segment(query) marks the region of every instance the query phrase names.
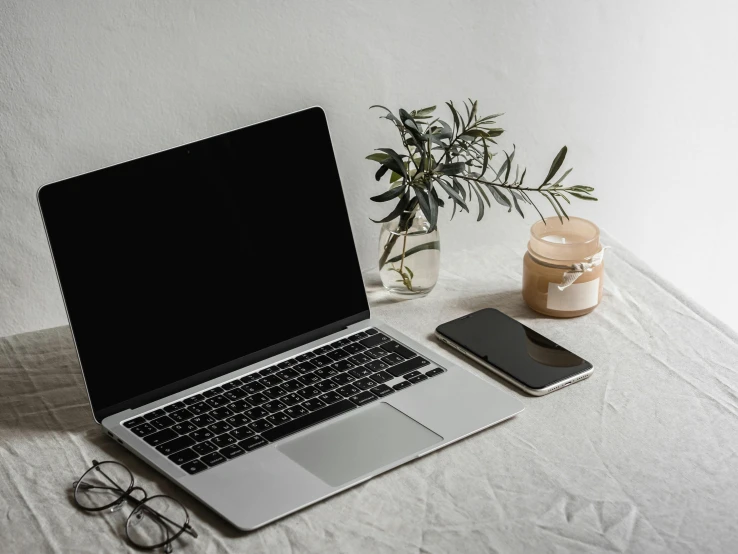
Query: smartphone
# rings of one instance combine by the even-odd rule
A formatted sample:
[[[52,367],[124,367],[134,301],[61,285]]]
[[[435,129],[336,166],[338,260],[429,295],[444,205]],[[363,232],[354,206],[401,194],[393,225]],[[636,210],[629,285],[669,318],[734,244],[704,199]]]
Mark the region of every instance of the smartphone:
[[[593,366],[587,361],[499,311],[495,309],[483,309],[438,326],[435,335],[443,342],[460,351],[497,375],[531,395],[541,396],[587,378],[592,374]]]

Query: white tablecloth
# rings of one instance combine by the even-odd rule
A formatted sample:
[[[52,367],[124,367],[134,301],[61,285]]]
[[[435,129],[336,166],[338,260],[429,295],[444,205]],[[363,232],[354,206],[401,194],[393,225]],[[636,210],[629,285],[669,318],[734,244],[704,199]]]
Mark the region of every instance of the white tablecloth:
[[[521,252],[503,245],[482,251],[444,252],[444,267],[438,287],[426,298],[398,303],[387,299],[372,273],[367,277],[373,315],[452,358],[457,356],[431,338],[437,324],[482,307],[496,307],[585,357],[596,366],[592,378],[540,399],[519,395],[527,409],[513,419],[253,533],[241,534],[102,434],[92,419],[68,329],[64,327],[0,339],[0,552],[100,552],[124,550],[123,529],[126,513],[88,515],[74,508],[69,485],[96,458],[123,461],[150,493],[163,492],[181,499],[190,509],[199,538],[178,543],[176,550],[204,552],[463,552],[738,552],[738,336],[682,296],[617,244],[607,254],[605,295],[601,306],[591,314],[574,320],[545,319],[529,310],[520,297]]]

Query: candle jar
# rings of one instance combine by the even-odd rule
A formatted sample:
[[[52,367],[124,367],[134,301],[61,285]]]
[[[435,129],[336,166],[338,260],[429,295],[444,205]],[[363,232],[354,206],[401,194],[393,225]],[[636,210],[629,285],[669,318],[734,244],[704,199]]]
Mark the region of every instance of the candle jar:
[[[600,303],[603,287],[604,267],[602,260],[604,250],[600,242],[599,228],[588,220],[572,217],[562,223],[556,216],[535,223],[531,228],[527,252],[524,257],[522,293],[525,301],[536,312],[555,317],[575,317],[589,313]]]

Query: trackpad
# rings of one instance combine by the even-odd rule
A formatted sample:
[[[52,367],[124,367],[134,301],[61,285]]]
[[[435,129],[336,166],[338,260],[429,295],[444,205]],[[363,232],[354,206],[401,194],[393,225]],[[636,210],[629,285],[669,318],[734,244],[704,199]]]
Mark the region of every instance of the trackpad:
[[[443,440],[440,436],[386,403],[380,402],[367,409],[312,432],[307,432],[277,447],[283,453],[329,485],[339,486],[427,448]]]

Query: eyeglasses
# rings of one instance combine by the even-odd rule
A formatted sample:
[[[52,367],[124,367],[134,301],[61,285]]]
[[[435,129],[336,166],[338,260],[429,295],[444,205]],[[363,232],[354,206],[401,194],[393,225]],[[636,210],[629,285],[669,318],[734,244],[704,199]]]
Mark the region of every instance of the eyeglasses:
[[[127,539],[136,547],[147,550],[151,550],[163,547],[165,552],[172,553],[172,542],[185,532],[197,539],[198,535],[189,523],[189,514],[182,504],[167,495],[148,496],[144,489],[134,485],[134,479],[128,468],[117,462],[109,461],[99,462],[93,459],[93,466],[84,473],[81,478],[73,483],[75,501],[82,510],[93,512],[102,511],[117,512],[126,501],[135,506],[128,518],[125,527]],[[141,499],[135,497],[134,493],[142,495]]]

